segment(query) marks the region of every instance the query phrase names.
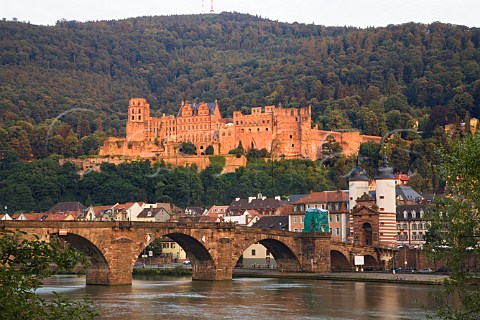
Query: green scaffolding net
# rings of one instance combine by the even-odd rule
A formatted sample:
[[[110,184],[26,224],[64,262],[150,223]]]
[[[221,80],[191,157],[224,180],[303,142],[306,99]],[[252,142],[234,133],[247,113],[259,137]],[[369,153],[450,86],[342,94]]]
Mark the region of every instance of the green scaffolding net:
[[[303,232],[329,232],[328,210],[321,209],[315,208],[307,209],[304,222],[304,227]]]

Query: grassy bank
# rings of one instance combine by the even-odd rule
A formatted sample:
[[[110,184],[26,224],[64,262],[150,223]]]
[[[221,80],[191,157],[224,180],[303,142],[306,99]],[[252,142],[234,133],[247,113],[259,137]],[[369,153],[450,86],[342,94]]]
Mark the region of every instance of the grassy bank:
[[[171,268],[134,268],[132,274],[135,275],[150,275],[171,276],[189,276],[193,275],[191,269],[187,269],[182,267],[183,266],[177,266],[179,267]]]

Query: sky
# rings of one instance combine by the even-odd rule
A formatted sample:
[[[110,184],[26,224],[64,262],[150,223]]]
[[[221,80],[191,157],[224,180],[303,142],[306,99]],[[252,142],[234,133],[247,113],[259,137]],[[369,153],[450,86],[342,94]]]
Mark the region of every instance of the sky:
[[[376,27],[411,22],[430,23],[436,21],[464,25],[471,27],[480,27],[480,0],[287,0],[214,0],[214,10],[216,14],[223,11],[247,13],[283,22],[313,23],[317,25],[336,26]],[[209,12],[211,0],[30,0],[0,0],[0,17],[9,20],[16,18],[21,21],[44,25],[53,25],[60,19],[83,21],[106,20],[143,16],[182,14],[201,14],[203,1],[203,13]]]

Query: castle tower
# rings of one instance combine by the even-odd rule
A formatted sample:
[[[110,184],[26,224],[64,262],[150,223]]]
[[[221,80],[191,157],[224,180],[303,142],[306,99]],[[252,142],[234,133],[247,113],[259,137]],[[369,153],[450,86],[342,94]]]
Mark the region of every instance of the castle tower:
[[[389,167],[386,154],[384,151],[383,164],[378,168],[376,178],[375,176],[376,186],[376,204],[378,208],[379,216],[379,242],[380,246],[389,246],[396,245],[396,181],[395,176],[393,173],[393,168]]]
[[[365,171],[361,169],[359,160],[358,156],[356,165],[349,178],[349,212],[351,213],[353,209],[357,203],[357,199],[364,195],[364,194],[368,195],[369,191],[369,180],[365,173]],[[353,226],[353,215],[350,215],[350,225]],[[346,235],[346,231],[342,230],[342,241],[344,241],[344,235]],[[346,226],[346,221],[342,225]],[[352,226],[351,228],[352,232],[353,230]]]
[[[143,141],[147,139],[146,134],[147,133],[146,129],[148,125],[148,121],[150,120],[150,106],[144,98],[134,98],[129,100],[128,117],[126,128],[126,137],[127,141]]]

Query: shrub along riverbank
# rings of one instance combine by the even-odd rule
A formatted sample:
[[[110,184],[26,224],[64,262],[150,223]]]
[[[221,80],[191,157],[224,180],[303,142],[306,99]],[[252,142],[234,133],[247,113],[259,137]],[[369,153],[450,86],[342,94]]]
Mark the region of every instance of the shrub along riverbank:
[[[192,271],[191,269],[187,269],[181,266],[177,266],[179,267],[171,268],[134,268],[132,274],[135,275],[150,275],[171,276],[190,276],[192,275]]]

